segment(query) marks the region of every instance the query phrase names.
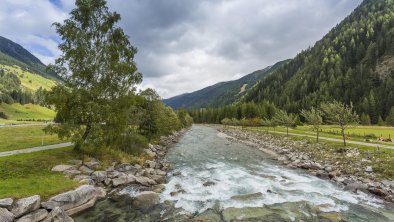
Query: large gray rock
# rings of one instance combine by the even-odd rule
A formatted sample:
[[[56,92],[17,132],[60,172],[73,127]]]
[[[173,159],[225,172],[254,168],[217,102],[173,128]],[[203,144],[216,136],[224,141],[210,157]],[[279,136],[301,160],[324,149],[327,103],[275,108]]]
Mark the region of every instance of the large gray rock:
[[[222,213],[224,221],[262,221],[259,219],[265,218],[273,213],[273,212],[266,208],[262,207],[246,207],[244,208],[230,208],[224,209]]]
[[[74,222],[74,220],[69,216],[67,214],[62,208],[58,207],[56,207],[50,212],[45,220],[42,221],[45,222]]]
[[[103,182],[107,177],[107,172],[105,171],[95,171],[91,176],[93,177],[91,178],[98,182]]]
[[[93,170],[88,167],[83,165],[83,166],[80,167],[79,170],[80,171],[85,174],[90,175],[95,171]]]
[[[13,199],[11,198],[7,198],[3,199],[0,199],[0,208],[5,208],[10,209],[13,203]]]
[[[53,167],[51,171],[56,172],[63,172],[67,170],[74,170],[75,168],[75,166],[73,165],[58,165],[54,167]]]
[[[15,216],[17,218],[36,210],[39,209],[40,205],[41,199],[39,195],[35,195],[35,196],[28,197],[26,198],[20,199],[14,202],[12,207],[11,211]]]
[[[13,222],[15,217],[15,215],[10,212],[6,209],[4,208],[0,208],[0,222]]]
[[[133,183],[136,181],[136,177],[134,175],[130,174],[128,175],[124,175],[124,176],[112,179],[112,185],[115,187],[122,185]]]
[[[100,166],[100,162],[98,160],[94,159],[93,159],[90,161],[85,163],[86,166],[91,169],[96,169]]]
[[[157,183],[153,180],[149,178],[141,176],[140,177],[136,177],[136,182],[140,184],[145,186],[156,185]]]
[[[77,207],[81,205],[98,196],[99,195],[99,191],[94,186],[88,185],[83,185],[78,188],[77,189],[60,194],[49,199],[49,201],[45,202],[42,203],[41,206],[46,209],[55,209],[56,207],[60,207],[64,210],[66,210]]]
[[[156,166],[156,162],[154,161],[146,160],[144,164],[145,167],[148,168],[155,168]]]
[[[44,209],[39,209],[22,217],[16,220],[16,222],[37,222],[41,221],[47,217],[48,213],[48,211]]]
[[[134,202],[133,200],[133,205],[139,208],[146,209],[147,209],[156,205],[159,204],[160,200],[159,194],[156,193],[151,191],[144,191],[146,192],[141,192],[140,194],[136,196]]]

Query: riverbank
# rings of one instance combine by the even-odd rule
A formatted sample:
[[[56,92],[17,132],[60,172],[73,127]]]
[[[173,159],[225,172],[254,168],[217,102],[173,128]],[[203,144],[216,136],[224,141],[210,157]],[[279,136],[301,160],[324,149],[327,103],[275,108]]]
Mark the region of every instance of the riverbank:
[[[67,164],[57,165],[53,167],[51,171],[60,173],[70,180],[65,180],[81,184],[77,189],[59,194],[48,199],[43,198],[39,195],[35,195],[20,199],[6,198],[0,200],[0,221],[5,222],[20,221],[74,221],[71,217],[94,206],[98,200],[104,199],[108,196],[115,197],[123,194],[119,192],[125,187],[131,185],[142,192],[136,197],[132,199],[136,206],[144,206],[158,203],[159,198],[159,194],[164,188],[165,177],[169,168],[169,163],[162,158],[166,155],[168,148],[178,141],[187,130],[183,130],[166,137],[161,137],[157,145],[149,145],[149,149],[145,149],[139,164],[122,163],[115,161],[109,165],[92,158],[88,162],[81,159],[69,159]]]
[[[264,152],[268,152],[273,158],[290,168],[298,168],[303,169],[320,178],[329,180],[339,185],[349,192],[362,192],[370,194],[389,202],[394,202],[394,182],[393,178],[389,178],[383,179],[380,173],[374,171],[373,164],[383,158],[385,158],[375,153],[365,153],[355,148],[341,148],[319,143],[312,143],[307,140],[295,140],[281,136],[278,136],[267,133],[218,126],[213,126],[223,133],[224,133],[234,140],[240,141],[249,145],[257,148]]]

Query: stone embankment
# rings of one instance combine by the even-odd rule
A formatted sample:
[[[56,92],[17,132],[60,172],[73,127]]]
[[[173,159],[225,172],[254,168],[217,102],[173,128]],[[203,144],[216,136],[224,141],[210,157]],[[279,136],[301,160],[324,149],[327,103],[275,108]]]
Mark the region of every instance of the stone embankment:
[[[81,186],[74,190],[59,194],[44,202],[38,194],[30,197],[15,200],[11,198],[0,199],[0,222],[36,222],[40,221],[47,222],[73,222],[72,216],[94,206],[97,200],[104,199],[107,195],[116,195],[117,191],[126,186],[132,185],[138,187],[144,191],[134,198],[133,205],[143,208],[147,208],[151,206],[159,203],[159,193],[163,191],[167,173],[170,168],[170,164],[163,159],[166,154],[169,147],[176,142],[187,130],[183,130],[167,137],[162,137],[158,145],[150,145],[145,151],[147,159],[143,165],[136,164],[132,165],[128,163],[113,163],[111,166],[104,169],[101,163],[95,159],[91,159],[88,163],[81,160],[70,160],[68,165],[58,165],[53,167],[51,171],[58,172],[62,172],[67,177],[81,183]]]
[[[356,149],[352,148],[340,149],[328,149],[321,144],[311,144],[306,141],[295,140],[279,138],[267,133],[260,133],[230,128],[218,128],[221,132],[227,134],[229,139],[233,139],[257,148],[269,154],[275,159],[290,168],[298,168],[303,169],[320,178],[330,180],[341,186],[346,190],[354,193],[361,192],[372,194],[377,197],[389,202],[394,202],[394,180],[380,180],[370,165],[371,160],[367,158],[361,158],[360,152]]]

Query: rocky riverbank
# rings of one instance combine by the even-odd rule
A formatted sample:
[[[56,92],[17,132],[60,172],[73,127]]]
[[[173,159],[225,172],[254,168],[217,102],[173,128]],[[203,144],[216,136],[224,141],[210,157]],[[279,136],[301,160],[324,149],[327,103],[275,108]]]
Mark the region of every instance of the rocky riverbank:
[[[364,158],[356,148],[343,148],[342,149],[327,147],[321,144],[312,144],[305,140],[293,140],[285,138],[280,138],[267,133],[257,132],[232,128],[226,128],[218,127],[218,130],[227,135],[230,140],[236,140],[257,148],[269,154],[275,159],[290,168],[298,168],[303,169],[320,178],[330,180],[341,186],[346,190],[352,192],[362,192],[370,194],[389,202],[394,202],[394,180],[379,179],[370,164],[374,156]]]
[[[178,140],[187,130],[183,130],[167,137],[161,137],[158,145],[149,145],[149,148],[144,151],[147,159],[143,165],[115,162],[110,166],[105,168],[97,159],[91,159],[88,163],[81,160],[69,160],[69,164],[65,165],[58,165],[53,167],[52,171],[57,172],[61,172],[68,178],[80,182],[81,186],[74,190],[54,196],[45,202],[41,202],[41,197],[37,195],[17,200],[10,198],[0,199],[0,222],[36,222],[40,221],[49,222],[73,222],[71,216],[76,215],[81,212],[94,206],[98,200],[106,198],[108,196],[115,197],[121,195],[120,191],[127,186],[133,186],[142,192],[132,199],[133,205],[143,208],[147,208],[160,202],[159,193],[163,191],[167,173],[170,168],[170,163],[163,161],[169,147],[178,141]]]

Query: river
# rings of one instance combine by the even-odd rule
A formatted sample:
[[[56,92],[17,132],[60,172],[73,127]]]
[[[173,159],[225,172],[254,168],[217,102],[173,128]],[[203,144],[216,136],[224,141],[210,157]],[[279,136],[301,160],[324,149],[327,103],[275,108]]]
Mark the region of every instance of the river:
[[[171,148],[166,158],[172,163],[173,171],[168,176],[165,190],[160,197],[162,205],[148,212],[140,212],[127,205],[127,201],[105,201],[98,203],[96,207],[75,218],[76,221],[160,221],[165,217],[170,221],[182,221],[182,217],[171,217],[172,214],[206,215],[206,217],[199,217],[210,221],[223,220],[270,221],[394,221],[393,207],[367,194],[355,194],[344,191],[339,187],[328,181],[312,176],[301,170],[290,169],[280,165],[271,159],[267,154],[243,144],[229,141],[225,135],[210,127],[194,125],[175,146]],[[123,191],[132,196],[139,192],[131,186]],[[173,202],[174,209],[166,207]],[[148,216],[153,213],[157,216]]]

